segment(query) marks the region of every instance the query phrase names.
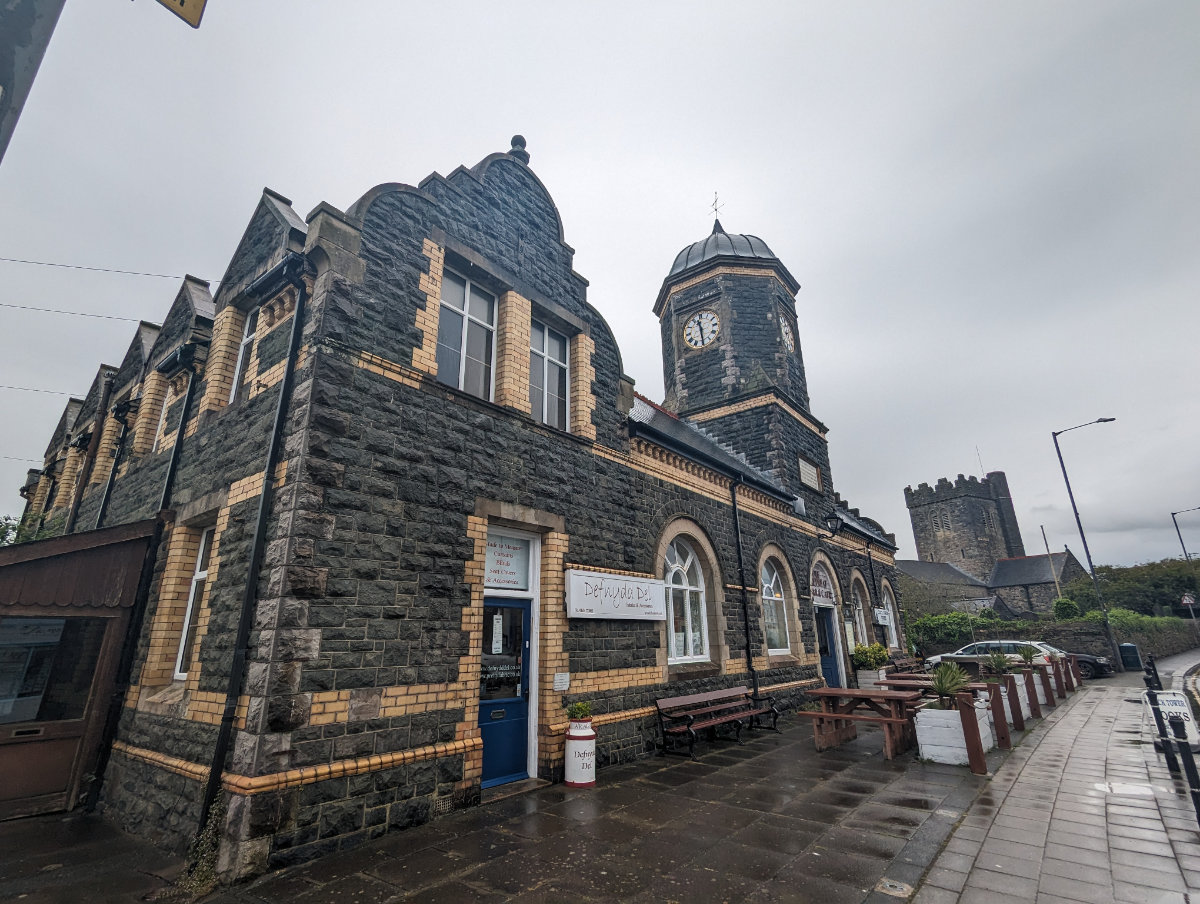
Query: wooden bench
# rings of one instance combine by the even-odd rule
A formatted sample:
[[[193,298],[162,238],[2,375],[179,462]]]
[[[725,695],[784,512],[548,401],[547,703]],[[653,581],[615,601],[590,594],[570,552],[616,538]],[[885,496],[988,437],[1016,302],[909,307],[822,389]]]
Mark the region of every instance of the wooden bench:
[[[743,686],[728,689],[656,700],[662,741],[661,755],[668,753],[668,739],[670,739],[670,753],[682,753],[674,748],[686,736],[688,743],[688,755],[695,760],[694,749],[698,730],[707,729],[714,735],[718,726],[728,724],[734,727],[735,738],[740,745],[740,733],[744,722],[753,729],[758,727],[760,718],[770,716],[772,730],[778,731],[777,722],[780,713],[769,696],[756,698],[748,688]]]
[[[919,672],[924,670],[921,661],[911,656],[901,656],[889,658],[889,667],[895,672],[900,673]]]
[[[807,692],[823,705],[820,711],[798,711],[796,715],[814,720],[814,742],[817,752],[829,749],[857,737],[856,721],[878,723],[883,729],[885,759],[892,759],[915,743],[915,731],[912,720],[915,707],[922,695],[919,689],[906,690],[874,689],[867,690],[823,687]]]

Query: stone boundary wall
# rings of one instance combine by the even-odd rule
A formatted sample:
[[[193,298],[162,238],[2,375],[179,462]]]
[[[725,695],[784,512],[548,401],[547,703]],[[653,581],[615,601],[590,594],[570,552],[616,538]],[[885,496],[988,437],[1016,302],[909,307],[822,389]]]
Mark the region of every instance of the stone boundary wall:
[[[1069,652],[1111,657],[1111,652],[1101,624],[1085,619],[1056,622],[1047,622],[1034,629],[1015,630],[1002,624],[996,628],[975,629],[975,640],[1016,638],[1042,641]],[[1117,643],[1135,643],[1143,658],[1152,655],[1157,658],[1173,655],[1200,646],[1192,625],[1185,623],[1178,628],[1157,632],[1123,632],[1114,624],[1114,632]],[[971,641],[965,640],[957,645],[935,645],[926,654],[953,652]]]

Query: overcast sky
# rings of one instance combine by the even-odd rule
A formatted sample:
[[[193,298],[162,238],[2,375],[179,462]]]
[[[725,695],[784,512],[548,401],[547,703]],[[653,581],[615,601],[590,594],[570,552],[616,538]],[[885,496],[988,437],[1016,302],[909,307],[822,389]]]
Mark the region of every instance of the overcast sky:
[[[512,133],[526,135],[532,165],[556,200],[591,301],[611,322],[638,390],[657,402],[663,396],[658,328],[650,308],[677,251],[711,231],[713,191],[720,192],[724,228],[762,237],[801,283],[798,320],[814,415],[828,425],[834,488],[897,536],[903,558],[915,555],[903,487],[995,469],[1007,472],[1028,553],[1042,552],[1041,524],[1053,549],[1080,548],[1050,433],[1104,416],[1118,419],[1060,437],[1095,562],[1126,565],[1181,554],[1169,512],[1200,505],[1197,339],[1200,335],[1200,2],[1084,2],[450,3],[211,0],[197,32],[152,0],[68,0],[0,170],[0,256],[219,279],[265,185],[291,198],[302,217],[321,200],[343,209],[378,182],[413,183],[508,148]],[[101,361],[119,365],[135,323],[0,309],[0,383],[84,395]],[[176,281],[0,262],[0,301],[160,321],[179,286]],[[40,460],[67,397],[0,388],[0,511],[21,512],[17,488]],[[1200,512],[1179,516],[1189,550],[1200,554]]]

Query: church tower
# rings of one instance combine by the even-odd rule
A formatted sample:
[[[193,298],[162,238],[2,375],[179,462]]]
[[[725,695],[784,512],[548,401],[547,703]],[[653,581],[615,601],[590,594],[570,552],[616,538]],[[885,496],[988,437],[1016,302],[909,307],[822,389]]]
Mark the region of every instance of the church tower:
[[[953,483],[941,477],[934,488],[923,482],[915,489],[906,486],[904,493],[910,516],[918,558],[922,561],[951,563],[986,583],[999,559],[1025,556],[1025,552],[1005,472],[989,472],[983,479],[959,474]]]
[[[665,407],[711,434],[716,439],[743,451],[754,466],[768,472],[803,500],[810,514],[819,515],[833,507],[833,495],[824,425],[811,415],[794,300],[800,284],[759,237],[726,233],[718,219],[710,236],[683,249],[677,256],[656,300],[654,311],[660,321],[666,393]]]

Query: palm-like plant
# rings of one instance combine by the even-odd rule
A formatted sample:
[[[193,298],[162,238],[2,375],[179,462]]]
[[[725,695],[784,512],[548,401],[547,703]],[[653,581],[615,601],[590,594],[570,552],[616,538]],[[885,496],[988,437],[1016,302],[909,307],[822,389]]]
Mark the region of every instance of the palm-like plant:
[[[1010,669],[1010,664],[1006,654],[999,652],[991,652],[983,663],[989,674],[998,678],[1007,673]]]
[[[966,686],[969,681],[968,673],[959,664],[952,662],[943,662],[932,671],[931,689],[937,695],[939,708],[950,709],[949,701]]]
[[[1031,667],[1038,653],[1037,649],[1030,645],[1024,645],[1018,648],[1017,652],[1021,659],[1024,666],[1027,668]]]

